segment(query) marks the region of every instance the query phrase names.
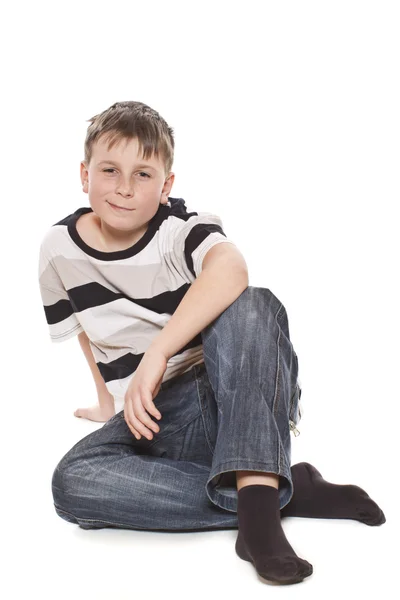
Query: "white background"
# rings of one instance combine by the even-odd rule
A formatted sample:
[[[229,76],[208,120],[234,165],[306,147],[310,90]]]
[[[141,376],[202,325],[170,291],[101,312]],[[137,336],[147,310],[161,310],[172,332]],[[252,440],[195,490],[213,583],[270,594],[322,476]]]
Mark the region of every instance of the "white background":
[[[263,597],[267,594],[296,594],[296,598],[391,594],[395,589],[395,527],[398,535],[399,335],[398,259],[399,255],[399,3],[381,1],[189,2],[15,2],[2,9],[1,40],[3,90],[1,96],[2,135],[1,238],[2,266],[2,495],[3,598],[112,598]],[[382,508],[388,522],[376,528],[351,520],[288,518],[282,522],[285,534],[298,555],[313,564],[314,573],[301,584],[273,590],[258,577],[252,565],[238,558],[234,550],[236,530],[174,534],[105,529],[87,532],[57,516],[53,508],[50,483],[54,467],[73,444],[102,425],[73,417],[75,408],[96,403],[96,389],[77,338],[52,346],[40,299],[37,274],[39,244],[49,226],[89,202],[78,176],[88,119],[117,101],[138,100],[156,109],[174,129],[176,145],[172,197],[183,197],[192,210],[209,210],[221,216],[227,237],[234,240],[247,261],[251,285],[269,287],[288,310],[291,339],[298,355],[304,412],[298,437],[292,437],[292,462],[309,461],[332,483],[360,485]]]

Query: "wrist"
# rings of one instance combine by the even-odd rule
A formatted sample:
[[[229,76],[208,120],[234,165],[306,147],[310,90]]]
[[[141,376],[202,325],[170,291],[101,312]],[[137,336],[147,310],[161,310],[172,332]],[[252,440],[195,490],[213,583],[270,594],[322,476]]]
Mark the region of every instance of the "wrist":
[[[163,356],[166,361],[167,363],[171,357],[168,353],[165,348],[160,346],[156,340],[155,342],[154,342],[150,345],[145,354],[151,355],[152,354],[158,354]]]

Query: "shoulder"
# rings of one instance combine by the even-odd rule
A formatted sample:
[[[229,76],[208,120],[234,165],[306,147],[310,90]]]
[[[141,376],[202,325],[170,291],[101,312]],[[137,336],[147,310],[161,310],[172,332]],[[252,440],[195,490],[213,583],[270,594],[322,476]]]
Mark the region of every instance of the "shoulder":
[[[41,241],[41,251],[51,256],[54,252],[60,245],[65,238],[65,233],[69,223],[71,219],[75,217],[79,212],[87,210],[85,207],[81,207],[74,212],[59,220],[55,223],[51,225],[46,229]]]
[[[210,211],[198,211],[188,207],[183,198],[170,198],[171,203],[171,207],[167,217],[168,230],[176,235],[180,232],[184,232],[188,233],[194,226],[203,224],[206,225],[211,225],[222,226],[222,222],[220,217]]]
[[[58,233],[55,228],[52,226],[46,230],[42,238],[40,246],[41,251],[49,257],[52,249],[56,243],[58,237]]]

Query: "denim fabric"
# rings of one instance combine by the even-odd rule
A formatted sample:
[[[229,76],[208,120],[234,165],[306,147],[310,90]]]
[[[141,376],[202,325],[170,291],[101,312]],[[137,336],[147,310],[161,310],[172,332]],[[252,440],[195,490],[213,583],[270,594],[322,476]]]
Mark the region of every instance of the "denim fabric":
[[[283,305],[268,288],[248,286],[244,292],[202,332],[204,363],[162,384],[154,402],[162,415],[159,433],[153,433],[153,439],[136,439],[125,422],[123,409],[115,415],[99,429],[89,434],[73,446],[54,469],[52,487],[55,509],[59,516],[84,528],[112,527],[150,530],[183,531],[238,528],[236,470],[252,470],[278,474],[280,510],[289,502],[293,493],[291,474],[291,431],[298,434],[296,427],[300,420],[299,400],[301,391],[298,381],[298,360],[290,339],[287,313]]]

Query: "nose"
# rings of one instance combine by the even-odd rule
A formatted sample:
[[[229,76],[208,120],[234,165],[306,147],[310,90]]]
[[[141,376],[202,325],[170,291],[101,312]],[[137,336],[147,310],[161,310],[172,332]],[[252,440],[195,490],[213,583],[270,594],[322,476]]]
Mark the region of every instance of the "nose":
[[[117,186],[117,190],[116,191],[124,196],[131,197],[133,194],[133,184],[123,179],[122,178]]]

